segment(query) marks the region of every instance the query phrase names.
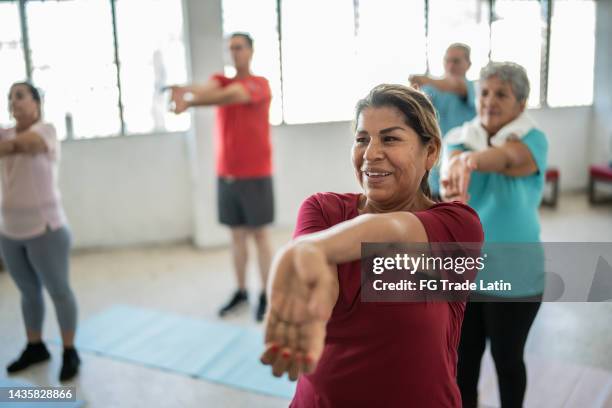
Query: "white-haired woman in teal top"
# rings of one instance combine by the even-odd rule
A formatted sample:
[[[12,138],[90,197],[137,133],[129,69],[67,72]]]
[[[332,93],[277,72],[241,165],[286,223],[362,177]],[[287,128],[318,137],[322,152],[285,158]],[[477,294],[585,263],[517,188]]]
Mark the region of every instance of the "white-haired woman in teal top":
[[[447,201],[459,200],[467,203],[477,211],[484,229],[485,241],[491,253],[489,265],[477,279],[487,283],[502,280],[513,283],[512,290],[477,291],[471,295],[471,302],[467,305],[459,351],[458,380],[464,407],[476,407],[478,403],[477,387],[481,360],[488,339],[498,375],[501,404],[502,408],[522,406],[526,385],[526,372],[523,356],[525,342],[540,305],[544,286],[543,257],[540,244],[540,226],[538,210],[544,186],[548,146],[546,137],[525,111],[530,88],[524,67],[510,62],[492,62],[481,70],[478,98],[478,117],[451,131],[444,140],[445,150],[441,184],[442,198]],[[511,246],[515,251],[503,250],[504,246]]]

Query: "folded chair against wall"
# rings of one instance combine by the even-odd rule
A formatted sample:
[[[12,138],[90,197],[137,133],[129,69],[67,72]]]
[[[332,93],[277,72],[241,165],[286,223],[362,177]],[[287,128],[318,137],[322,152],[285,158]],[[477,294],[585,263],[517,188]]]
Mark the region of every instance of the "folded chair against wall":
[[[589,200],[591,204],[608,203],[612,203],[612,195],[605,196],[601,195],[598,197],[596,189],[598,184],[603,183],[608,184],[612,183],[612,166],[608,165],[591,165],[589,172],[589,183],[588,188]]]
[[[559,185],[560,173],[557,168],[552,167],[547,169],[545,176],[545,181],[546,185],[551,185],[550,194],[544,194],[541,204],[547,206],[552,207],[556,207],[558,198],[559,190]]]

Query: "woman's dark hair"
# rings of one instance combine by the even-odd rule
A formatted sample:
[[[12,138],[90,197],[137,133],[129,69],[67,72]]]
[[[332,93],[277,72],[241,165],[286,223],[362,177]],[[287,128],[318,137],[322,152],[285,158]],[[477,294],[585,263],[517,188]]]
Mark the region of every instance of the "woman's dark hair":
[[[17,82],[12,84],[9,91],[8,97],[10,100],[10,95],[13,89],[17,86],[25,86],[29,91],[34,101],[37,102],[39,110],[39,120],[42,116],[42,99],[40,91],[32,83],[25,81],[21,82]]]
[[[412,88],[406,86],[394,84],[382,84],[373,88],[366,97],[362,99],[357,103],[355,113],[355,126],[360,115],[364,109],[371,107],[375,108],[386,107],[392,107],[397,109],[404,117],[405,123],[417,133],[424,146],[432,142],[437,145],[439,152],[441,145],[441,134],[436,117],[436,112],[433,106],[425,94]],[[427,197],[432,198],[428,181],[429,171],[426,171],[420,183],[420,189]]]

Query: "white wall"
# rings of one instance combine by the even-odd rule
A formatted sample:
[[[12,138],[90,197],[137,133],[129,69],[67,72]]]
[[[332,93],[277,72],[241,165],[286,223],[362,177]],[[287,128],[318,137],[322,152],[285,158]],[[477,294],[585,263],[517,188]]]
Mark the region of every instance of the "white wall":
[[[217,224],[212,109],[198,109],[194,114],[194,129],[186,134],[156,135],[65,142],[61,173],[61,184],[66,209],[71,221],[77,247],[110,246],[174,241],[192,238],[197,246],[206,247],[228,242],[228,232]],[[318,191],[354,192],[357,188],[350,162],[351,130],[348,122],[282,126],[273,128],[277,225],[292,226],[299,205],[306,196]],[[550,140],[549,163],[561,169],[561,189],[566,190],[581,189],[586,186],[588,164],[607,152],[608,136],[612,131],[611,97],[610,28],[612,2],[598,2],[598,13],[605,9],[604,17],[598,14],[598,33],[595,107],[581,107],[531,110],[532,114]],[[198,82],[205,81],[211,74],[222,70],[222,37],[220,1],[184,0],[186,28],[188,34],[191,78]]]
[[[187,240],[193,236],[193,223],[192,198],[185,134],[133,136],[118,138],[104,138],[63,142],[60,170],[60,185],[65,209],[73,231],[75,246],[82,247],[112,246]]]
[[[193,115],[193,129],[185,133],[165,135],[149,135],[68,141],[62,143],[63,156],[60,168],[60,187],[77,248],[130,245],[192,240],[200,247],[227,243],[228,233],[217,224],[215,186],[213,130],[214,117],[212,109],[198,109]],[[212,73],[222,71],[222,37],[220,1],[183,0],[185,29],[188,40],[189,77],[196,82],[206,81]]]
[[[204,129],[194,141],[189,134],[152,135],[64,142],[60,181],[65,207],[72,226],[77,247],[112,246],[185,240],[193,238],[198,246],[212,246],[227,242],[227,232],[216,223],[215,184],[211,138],[212,118],[208,118],[210,112],[204,110],[201,117],[194,117],[205,126],[210,124],[211,129]],[[273,127],[276,207],[278,225],[293,226],[298,208],[303,199],[317,191],[351,192],[357,189],[350,160],[351,131],[350,122],[329,123]],[[586,169],[588,165],[588,146],[584,141],[588,139],[592,108],[578,107],[530,111],[550,139],[550,164],[561,168],[563,190],[582,188],[586,185]]]
[[[560,171],[560,187],[562,191],[586,189],[588,168],[589,142],[592,131],[592,107],[569,107],[567,108],[541,109],[533,109],[528,111],[547,136],[549,143],[549,167],[557,167]]]
[[[275,153],[275,179],[277,211],[277,222],[281,225],[293,225],[297,210],[302,200],[314,192],[321,191],[352,192],[358,188],[350,161],[350,149],[352,138],[350,122],[335,122],[333,123],[283,126],[273,127],[273,138]],[[587,182],[588,148],[587,140],[590,133],[592,112],[592,107],[574,107],[568,108],[530,110],[530,113],[549,138],[549,164],[560,169],[562,190],[572,190],[585,188]]]
[[[292,226],[295,221],[298,209],[303,199],[316,192],[326,191],[345,192],[356,191],[358,186],[354,178],[350,156],[350,149],[352,141],[350,122],[332,122],[334,123],[282,126],[274,127],[272,132],[274,152],[276,212],[278,225]]]

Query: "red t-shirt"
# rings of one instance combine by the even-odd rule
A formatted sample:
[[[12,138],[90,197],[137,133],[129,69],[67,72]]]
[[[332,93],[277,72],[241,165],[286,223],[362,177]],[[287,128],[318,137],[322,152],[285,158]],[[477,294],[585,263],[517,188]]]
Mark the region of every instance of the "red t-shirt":
[[[268,82],[264,77],[254,76],[239,79],[226,77],[220,74],[216,74],[211,77],[225,87],[235,82],[241,83],[250,95],[250,101],[246,103],[224,105],[217,107],[216,120],[216,151],[217,175],[222,176],[230,176],[238,178],[250,178],[271,176],[272,172],[272,153],[270,137],[269,112],[271,93]]]
[[[324,350],[315,372],[300,377],[291,408],[316,407],[461,407],[461,397],[456,381],[457,350],[465,307],[463,302],[381,303],[360,302],[360,260],[350,263],[338,265],[339,296],[328,324]],[[483,242],[483,230],[477,215],[470,207],[459,203],[441,203],[415,214],[423,224],[430,242]],[[308,198],[300,208],[294,237],[319,231],[358,216],[359,194],[318,193]]]

